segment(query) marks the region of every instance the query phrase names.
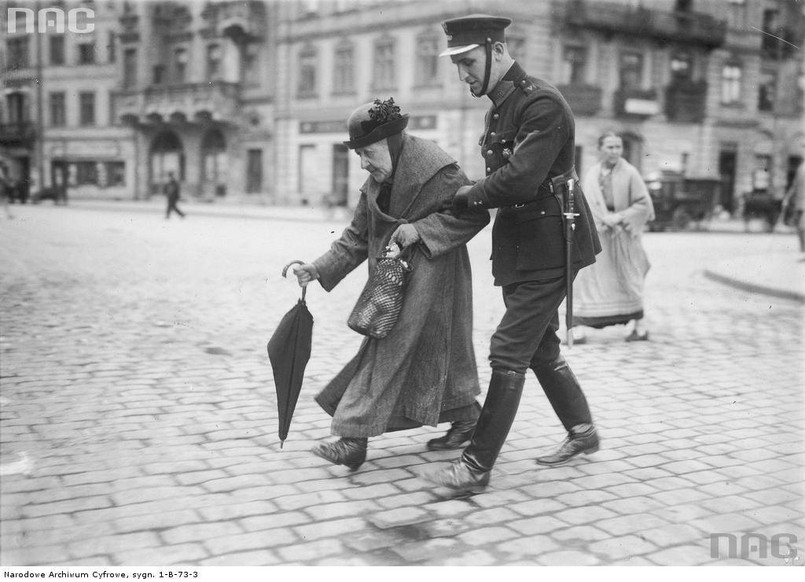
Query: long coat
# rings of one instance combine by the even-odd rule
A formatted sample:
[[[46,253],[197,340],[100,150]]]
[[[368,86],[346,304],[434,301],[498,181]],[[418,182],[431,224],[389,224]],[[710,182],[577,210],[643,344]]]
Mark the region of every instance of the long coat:
[[[573,115],[566,101],[557,89],[545,81],[530,76],[515,62],[488,96],[493,103],[487,114],[485,131],[479,143],[486,168],[486,176],[477,181],[468,194],[469,204],[474,207],[499,208],[493,230],[492,266],[496,284],[500,285],[559,277],[564,274],[565,252],[561,202],[549,188],[550,180],[569,171],[574,167],[575,145],[575,129]],[[596,253],[601,249],[587,202],[581,188],[577,186],[575,193],[577,215],[573,253],[574,268],[579,269],[594,262]]]
[[[339,436],[368,437],[399,428],[401,419],[406,427],[437,424],[443,412],[471,405],[480,391],[472,339],[472,295],[470,262],[465,244],[489,222],[488,212],[480,209],[456,217],[439,210],[449,205],[456,190],[469,182],[454,160],[433,143],[404,134],[402,149],[395,172],[388,213],[382,212],[377,203],[379,185],[371,176],[365,183],[351,223],[327,253],[315,261],[323,288],[329,291],[350,272],[367,259],[370,277],[391,235],[401,223],[413,224],[422,238],[412,259],[412,272],[400,318],[390,333],[383,339],[366,338],[356,355],[315,399],[333,417],[332,433]]]

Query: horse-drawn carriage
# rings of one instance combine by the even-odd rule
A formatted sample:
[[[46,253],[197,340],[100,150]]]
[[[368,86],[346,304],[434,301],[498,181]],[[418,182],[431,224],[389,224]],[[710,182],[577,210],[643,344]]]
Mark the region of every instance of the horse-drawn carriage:
[[[670,229],[676,231],[685,229],[693,222],[698,224],[711,218],[716,203],[720,195],[721,182],[719,178],[704,177],[698,178],[685,176],[679,172],[663,171],[648,175],[646,181],[655,211],[655,220],[649,224],[649,229],[653,231]]]

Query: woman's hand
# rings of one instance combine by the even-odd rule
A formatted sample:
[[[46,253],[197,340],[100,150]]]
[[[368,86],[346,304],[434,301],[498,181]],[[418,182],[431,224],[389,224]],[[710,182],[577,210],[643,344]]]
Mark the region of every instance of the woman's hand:
[[[402,224],[392,233],[389,243],[397,243],[401,248],[405,248],[420,241],[421,238],[414,226],[410,224]]]
[[[313,264],[306,264],[308,263],[297,266],[293,271],[297,278],[300,287],[306,287],[310,282],[319,278],[318,272],[316,268]]]

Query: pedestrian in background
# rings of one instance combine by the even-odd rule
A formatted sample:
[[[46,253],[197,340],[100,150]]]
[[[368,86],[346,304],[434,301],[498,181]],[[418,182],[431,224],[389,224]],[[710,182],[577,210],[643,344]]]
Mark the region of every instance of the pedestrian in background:
[[[603,250],[594,265],[580,273],[575,282],[574,291],[573,335],[575,343],[584,343],[587,338],[587,327],[599,329],[615,325],[629,325],[626,342],[649,340],[649,333],[644,324],[644,290],[645,278],[650,266],[642,241],[642,235],[645,225],[654,218],[654,208],[647,188],[637,169],[622,158],[623,142],[619,135],[611,131],[599,136],[598,147],[602,158],[585,175],[583,182]]]
[[[319,444],[311,452],[331,462],[355,470],[366,460],[368,438],[388,432],[451,421],[452,425],[446,436],[428,442],[428,449],[460,448],[470,437],[481,409],[475,398],[480,392],[472,338],[472,293],[470,260],[465,244],[490,221],[487,211],[480,209],[456,217],[444,210],[458,188],[469,182],[455,161],[432,142],[406,134],[408,115],[402,115],[392,99],[366,104],[353,112],[347,123],[350,141],[344,143],[361,157],[361,167],[369,173],[351,222],[327,253],[295,270],[301,287],[316,279],[327,292],[367,259],[370,279],[384,248],[393,242],[402,248],[414,247],[410,262],[412,269],[400,318],[389,334],[381,339],[366,337],[357,354],[315,399],[332,418],[332,434],[339,437],[338,441]]]
[[[0,163],[0,199],[2,199],[2,203],[4,210],[7,219],[13,219],[14,217],[10,210],[9,201],[12,195],[12,184],[8,176],[7,170],[4,163]]]
[[[795,226],[799,242],[799,251],[805,253],[805,162],[801,162],[798,167],[793,180],[786,194],[784,206],[791,206],[793,214],[793,225]]]
[[[566,294],[563,195],[574,186],[577,216],[572,271],[593,263],[600,248],[583,191],[574,185],[577,179],[574,167],[575,134],[573,114],[564,98],[553,85],[528,75],[509,54],[504,31],[512,20],[484,15],[474,15],[446,21],[443,26],[448,38],[448,49],[441,55],[450,57],[458,69],[459,79],[468,84],[474,97],[487,96],[491,102],[480,147],[487,174],[473,185],[460,188],[453,199],[453,212],[460,213],[467,208],[498,208],[492,234],[492,269],[496,285],[501,286],[506,311],[491,339],[490,359],[492,376],[477,428],[460,459],[448,466],[426,471],[421,476],[433,483],[462,491],[478,491],[489,483],[491,471],[512,426],[522,394],[526,370],[533,370],[554,410],[568,434],[557,453],[537,458],[537,463],[550,466],[563,464],[578,454],[598,451],[599,439],[584,393],[560,351],[558,309]]]
[[[178,208],[177,204],[181,195],[179,182],[176,179],[173,172],[168,172],[168,180],[165,186],[164,191],[167,198],[167,202],[166,219],[169,219],[172,211],[177,213],[182,219],[186,215]]]

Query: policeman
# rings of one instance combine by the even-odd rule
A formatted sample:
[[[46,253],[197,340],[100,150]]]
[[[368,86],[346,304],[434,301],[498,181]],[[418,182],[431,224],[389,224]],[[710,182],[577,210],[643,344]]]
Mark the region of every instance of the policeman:
[[[599,440],[587,402],[578,381],[560,353],[558,308],[566,296],[565,253],[562,197],[571,181],[577,181],[574,165],[574,119],[566,101],[553,85],[528,75],[508,53],[504,31],[512,20],[485,15],[472,15],[443,22],[449,46],[440,56],[449,56],[474,97],[487,96],[491,102],[480,143],[487,174],[473,185],[460,187],[453,199],[453,211],[459,213],[468,208],[498,208],[492,235],[492,266],[495,284],[502,287],[505,314],[491,339],[490,356],[492,375],[484,406],[472,439],[459,460],[447,466],[427,469],[421,476],[434,483],[467,492],[478,492],[489,483],[490,473],[515,417],[528,367],[534,371],[548,399],[569,435],[556,453],[536,459],[540,465],[557,466],[580,454],[593,452],[599,449]],[[580,268],[591,265],[601,248],[586,199],[576,185],[576,223],[572,265],[573,278]]]

